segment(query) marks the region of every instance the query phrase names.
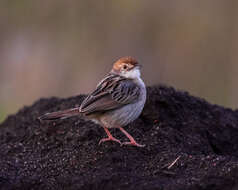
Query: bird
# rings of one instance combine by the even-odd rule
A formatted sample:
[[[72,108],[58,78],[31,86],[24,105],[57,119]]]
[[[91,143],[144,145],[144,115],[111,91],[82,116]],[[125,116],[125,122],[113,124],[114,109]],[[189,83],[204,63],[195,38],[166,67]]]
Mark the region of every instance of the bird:
[[[82,115],[103,127],[108,137],[103,138],[99,141],[99,145],[104,142],[109,141],[114,141],[121,145],[130,145],[138,147],[144,147],[145,145],[137,143],[136,141],[124,128],[139,117],[144,107],[146,100],[146,87],[141,77],[141,66],[136,59],[130,56],[126,56],[119,59],[114,63],[112,68],[110,72],[99,82],[94,91],[87,95],[79,107],[77,107],[61,111],[51,112],[53,113],[47,113],[39,117],[40,120],[50,120],[63,119],[71,117],[77,115]],[[118,128],[121,132],[125,134],[129,140],[128,142],[122,142],[111,134],[109,130],[109,129],[113,128]]]

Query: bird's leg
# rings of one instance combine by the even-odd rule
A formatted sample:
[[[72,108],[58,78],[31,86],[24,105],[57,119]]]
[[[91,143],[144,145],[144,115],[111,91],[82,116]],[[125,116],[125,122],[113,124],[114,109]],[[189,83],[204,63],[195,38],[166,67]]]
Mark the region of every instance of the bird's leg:
[[[129,138],[130,142],[125,142],[121,144],[124,145],[130,145],[140,147],[144,147],[145,145],[138,144],[130,134],[121,127],[119,129]]]
[[[107,138],[104,138],[99,141],[99,146],[102,142],[109,141],[114,141],[119,143],[120,144],[121,144],[120,140],[117,139],[113,137],[109,130],[105,127],[103,127],[108,136]]]

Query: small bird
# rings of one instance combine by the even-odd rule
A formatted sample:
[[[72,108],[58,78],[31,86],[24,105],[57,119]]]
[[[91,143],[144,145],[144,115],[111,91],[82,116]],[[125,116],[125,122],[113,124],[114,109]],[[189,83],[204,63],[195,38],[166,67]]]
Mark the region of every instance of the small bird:
[[[138,118],[142,111],[146,100],[146,88],[144,83],[140,76],[141,74],[140,72],[141,66],[134,58],[130,57],[122,57],[114,63],[113,67],[109,74],[99,82],[95,90],[86,97],[83,101],[80,107],[65,110],[51,113],[47,113],[39,118],[41,120],[49,120],[62,119],[77,115],[82,115],[90,119],[103,127],[108,137],[104,138],[99,141],[99,145],[103,142],[109,141],[113,141],[117,142],[122,145],[130,145],[140,147],[146,146],[136,142],[132,136],[123,128],[133,121]],[[130,141],[128,142],[121,143],[121,141],[112,136],[109,130],[111,128],[116,128],[120,129],[122,133],[126,135]]]

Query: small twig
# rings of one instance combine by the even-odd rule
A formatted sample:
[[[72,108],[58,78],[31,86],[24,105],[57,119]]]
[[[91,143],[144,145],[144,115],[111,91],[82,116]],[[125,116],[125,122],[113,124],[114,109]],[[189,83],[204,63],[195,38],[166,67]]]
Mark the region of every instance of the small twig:
[[[167,169],[171,169],[174,165],[180,158],[182,156],[178,156],[168,167]]]

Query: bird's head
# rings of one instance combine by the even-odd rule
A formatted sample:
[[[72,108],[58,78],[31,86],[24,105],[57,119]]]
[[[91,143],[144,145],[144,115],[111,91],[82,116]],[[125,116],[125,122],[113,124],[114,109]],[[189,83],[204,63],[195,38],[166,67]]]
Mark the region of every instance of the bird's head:
[[[140,70],[141,66],[134,58],[130,57],[123,57],[121,58],[115,62],[111,71],[111,72],[127,78],[136,79],[140,77]]]

